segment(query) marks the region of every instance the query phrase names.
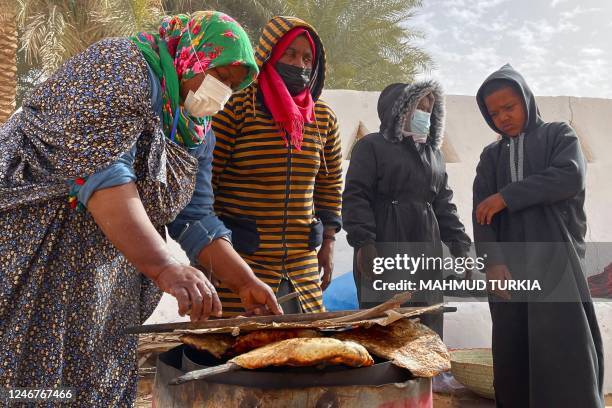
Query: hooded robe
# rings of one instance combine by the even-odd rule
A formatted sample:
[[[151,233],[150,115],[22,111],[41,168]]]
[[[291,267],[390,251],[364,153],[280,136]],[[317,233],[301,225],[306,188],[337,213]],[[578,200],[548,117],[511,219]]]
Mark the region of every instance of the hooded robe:
[[[490,225],[480,225],[474,220],[474,237],[480,255],[488,254],[487,265],[502,264],[507,266],[513,278],[538,280],[542,290],[511,294],[516,302],[500,302],[499,298],[491,297],[490,307],[493,324],[493,348],[495,383],[497,405],[501,407],[603,407],[603,356],[601,338],[582,265],[586,220],[584,209],[586,164],[577,135],[567,123],[546,123],[542,119],[533,94],[520,74],[507,64],[486,79],[477,94],[478,105],[487,123],[501,138],[486,147],[481,155],[473,188],[474,210],[486,198],[499,192],[508,206],[496,215]],[[513,140],[496,127],[486,108],[484,88],[492,80],[506,80],[523,100],[526,113],[526,122],[520,144],[518,136]],[[512,175],[510,160],[520,172]]]

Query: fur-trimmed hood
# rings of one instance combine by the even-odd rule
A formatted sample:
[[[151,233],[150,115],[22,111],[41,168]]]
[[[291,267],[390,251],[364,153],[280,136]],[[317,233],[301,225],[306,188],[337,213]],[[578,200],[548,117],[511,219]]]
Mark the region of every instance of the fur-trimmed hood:
[[[380,132],[386,140],[395,143],[400,142],[404,137],[401,131],[403,124],[401,118],[408,112],[412,113],[416,108],[421,98],[431,92],[434,96],[435,100],[431,115],[431,123],[429,136],[426,143],[438,149],[442,145],[444,134],[445,112],[444,96],[442,88],[436,81],[429,80],[427,81],[421,81],[410,84],[396,83],[388,86],[383,90],[379,98],[378,105],[378,112],[381,123],[380,128]]]

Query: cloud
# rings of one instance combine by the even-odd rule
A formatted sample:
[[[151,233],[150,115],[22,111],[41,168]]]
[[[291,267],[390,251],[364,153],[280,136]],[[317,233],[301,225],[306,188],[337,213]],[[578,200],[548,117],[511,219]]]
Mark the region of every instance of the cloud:
[[[602,95],[606,94],[611,95],[612,91],[612,86],[608,83],[602,83],[600,78],[605,78],[612,68],[611,62],[601,58],[595,58],[593,59],[586,59],[566,61],[562,60],[555,62],[554,66],[558,69],[555,76],[556,81],[563,83],[564,87],[563,92],[575,96],[588,96],[592,95],[593,90],[598,89]],[[548,94],[559,94],[558,83],[553,85],[548,89],[543,90]]]
[[[422,46],[428,43],[437,41],[446,31],[446,29],[437,26],[435,21],[434,21],[437,16],[434,12],[419,12],[408,22],[410,23],[405,26],[410,29],[415,29],[424,34],[424,38],[416,38],[412,40],[415,45]]]
[[[480,69],[489,70],[492,66],[496,67],[501,64],[504,58],[498,54],[498,49],[493,47],[480,47],[472,49],[469,54],[464,57],[467,62],[468,60],[473,68]]]
[[[533,63],[543,63],[549,51],[551,41],[561,33],[578,31],[579,27],[572,23],[564,20],[559,20],[556,25],[553,25],[545,19],[541,19],[536,21],[525,21],[522,26],[512,31],[508,32],[508,35],[517,39],[523,51],[525,51],[525,59],[529,60]]]
[[[482,24],[482,20],[491,10],[496,8],[500,5],[509,1],[510,0],[474,0],[470,1],[462,0],[445,0],[442,4],[444,9],[446,9],[449,17],[451,17],[454,21],[469,25],[478,25]]]
[[[513,23],[511,19],[507,10],[506,10],[499,14],[491,21],[486,24],[482,25],[481,28],[486,31],[496,33],[502,33],[509,30],[513,27]]]
[[[471,23],[479,19],[481,15],[481,11],[475,10],[471,8],[455,7],[451,7],[449,11],[449,16],[456,20],[467,23]]]
[[[537,7],[528,7],[533,0],[436,0],[428,0],[422,10],[427,17],[419,20],[419,26],[427,35],[427,41],[421,44],[436,62],[436,67],[428,74],[438,78],[450,94],[473,94],[484,78],[508,61],[524,74],[538,95],[567,95],[612,98],[612,81],[607,81],[612,70],[612,54],[608,49],[607,39],[612,35],[612,23],[604,17],[612,11],[612,0],[601,0],[597,3],[581,3],[565,0],[550,0]]]
[[[566,20],[558,20],[556,25],[551,24],[550,22],[544,19],[541,19],[536,21],[527,21],[525,25],[539,35],[540,39],[544,41],[549,41],[556,35],[565,32],[574,32],[579,31],[580,28],[575,24]]]
[[[458,26],[454,26],[450,28],[450,32],[454,40],[459,44],[470,46],[473,44],[473,39],[471,38],[473,34],[469,30],[465,30]]]
[[[603,49],[597,48],[585,48],[580,51],[583,55],[590,57],[597,57],[601,56],[605,53]]]
[[[481,9],[488,9],[495,8],[499,5],[508,1],[509,0],[478,0],[473,2],[472,2],[476,8]]]
[[[597,12],[604,10],[601,8],[584,8],[580,5],[569,11],[565,11],[560,13],[560,14],[563,19],[568,19],[566,20],[572,19],[580,15]]]

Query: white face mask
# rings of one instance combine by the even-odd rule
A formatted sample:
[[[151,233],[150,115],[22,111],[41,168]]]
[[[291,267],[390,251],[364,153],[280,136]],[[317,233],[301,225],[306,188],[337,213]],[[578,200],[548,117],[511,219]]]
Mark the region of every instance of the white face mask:
[[[190,90],[185,100],[184,106],[190,116],[201,118],[214,115],[222,109],[232,95],[232,89],[211,75],[207,74],[198,89],[194,92]]]

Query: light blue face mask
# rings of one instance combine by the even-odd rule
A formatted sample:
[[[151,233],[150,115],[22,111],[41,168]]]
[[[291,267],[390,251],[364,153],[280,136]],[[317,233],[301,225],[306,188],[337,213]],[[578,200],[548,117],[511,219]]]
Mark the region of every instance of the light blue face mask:
[[[423,135],[429,135],[431,114],[420,109],[416,109],[413,114],[411,120],[410,125],[410,129],[412,133]]]

